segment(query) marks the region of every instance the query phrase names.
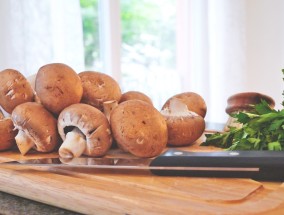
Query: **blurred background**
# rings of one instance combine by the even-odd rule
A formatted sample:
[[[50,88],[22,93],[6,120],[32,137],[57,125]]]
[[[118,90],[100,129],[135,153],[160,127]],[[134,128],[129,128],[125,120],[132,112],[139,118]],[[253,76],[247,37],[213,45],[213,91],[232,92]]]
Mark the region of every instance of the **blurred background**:
[[[276,110],[281,108],[283,84],[281,71],[284,67],[284,1],[280,0],[141,0],[40,0],[6,0],[0,2],[0,71],[9,68],[17,69],[26,76],[35,74],[40,67],[48,63],[59,62],[69,65],[78,73],[85,70],[99,71],[110,75],[118,81],[123,92],[130,90],[138,90],[151,97],[156,108],[160,109],[168,98],[178,93],[189,91],[199,93],[205,100],[208,107],[207,121],[216,122],[225,122],[228,117],[225,112],[227,98],[233,94],[248,91],[264,93],[272,97],[276,102]]]

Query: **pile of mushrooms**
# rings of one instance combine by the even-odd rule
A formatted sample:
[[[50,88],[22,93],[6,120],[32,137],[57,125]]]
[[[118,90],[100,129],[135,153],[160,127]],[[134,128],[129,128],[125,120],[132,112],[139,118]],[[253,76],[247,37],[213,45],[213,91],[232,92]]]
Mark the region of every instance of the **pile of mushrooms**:
[[[53,63],[42,66],[35,75],[26,78],[18,71],[11,69],[7,69],[0,72],[0,107],[5,114],[0,114],[0,151],[11,149],[16,145],[21,154],[25,155],[32,150],[42,153],[57,151],[62,159],[69,159],[82,156],[100,157],[106,155],[112,146],[119,148],[138,157],[154,157],[163,152],[167,145],[181,146],[193,144],[204,132],[205,126],[206,104],[202,97],[196,93],[190,92],[175,95],[166,102],[160,111],[155,108],[150,97],[140,91],[130,91],[122,93],[119,84],[109,75],[94,71],[86,71],[78,73],[66,64],[58,63]]]

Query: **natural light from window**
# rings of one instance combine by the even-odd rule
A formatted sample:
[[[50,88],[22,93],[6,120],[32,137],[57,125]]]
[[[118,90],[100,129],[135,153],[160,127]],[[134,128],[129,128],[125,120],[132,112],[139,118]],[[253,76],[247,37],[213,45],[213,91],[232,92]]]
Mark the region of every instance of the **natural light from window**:
[[[120,74],[121,74],[120,85],[123,92],[134,90],[142,92],[151,97],[155,106],[159,109],[169,97],[180,92],[180,82],[179,77],[176,72],[176,0],[158,0],[154,1],[148,0],[120,0],[121,45]],[[86,69],[104,72],[103,61],[101,57],[99,25],[99,8],[100,0],[81,0],[81,4],[84,34],[85,56],[85,63]]]

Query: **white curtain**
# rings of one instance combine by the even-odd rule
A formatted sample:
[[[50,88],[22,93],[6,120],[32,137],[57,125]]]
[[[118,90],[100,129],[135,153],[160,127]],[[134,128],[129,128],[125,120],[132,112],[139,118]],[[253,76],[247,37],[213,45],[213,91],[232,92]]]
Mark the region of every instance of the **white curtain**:
[[[177,54],[178,70],[181,76],[183,91],[193,91],[198,93],[204,97],[208,106],[208,110],[207,121],[220,122],[225,122],[228,116],[225,112],[227,98],[233,94],[246,91],[253,91],[263,93],[269,95],[275,99],[276,103],[278,109],[282,100],[281,94],[283,90],[283,86],[281,69],[284,68],[284,44],[283,40],[284,36],[284,1],[276,0],[178,0],[178,21],[180,24],[177,29],[178,37]]]
[[[0,71],[7,68],[17,69],[26,76],[36,73],[40,67],[47,63],[58,62],[66,63],[78,72],[84,69],[84,58],[82,32],[82,26],[80,10],[80,5],[78,0],[62,0],[58,1],[54,0],[6,0],[0,2],[0,12],[1,16],[0,21]]]

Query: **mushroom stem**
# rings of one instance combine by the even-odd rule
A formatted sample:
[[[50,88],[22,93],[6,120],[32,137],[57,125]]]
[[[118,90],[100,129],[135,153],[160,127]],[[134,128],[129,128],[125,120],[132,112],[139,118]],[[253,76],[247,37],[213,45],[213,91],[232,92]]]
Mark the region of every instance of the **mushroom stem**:
[[[60,157],[65,158],[80,157],[83,153],[85,150],[86,146],[86,142],[85,137],[82,133],[78,128],[74,128],[74,129],[66,134],[66,138],[62,144],[59,149],[59,153]]]
[[[24,131],[20,130],[19,131],[15,138],[16,142],[17,145],[19,150],[22,155],[25,155],[35,144],[30,137],[26,135]]]
[[[111,112],[114,108],[118,106],[118,102],[116,100],[113,100],[109,101],[103,102],[103,111],[109,122],[110,119],[110,116]]]

